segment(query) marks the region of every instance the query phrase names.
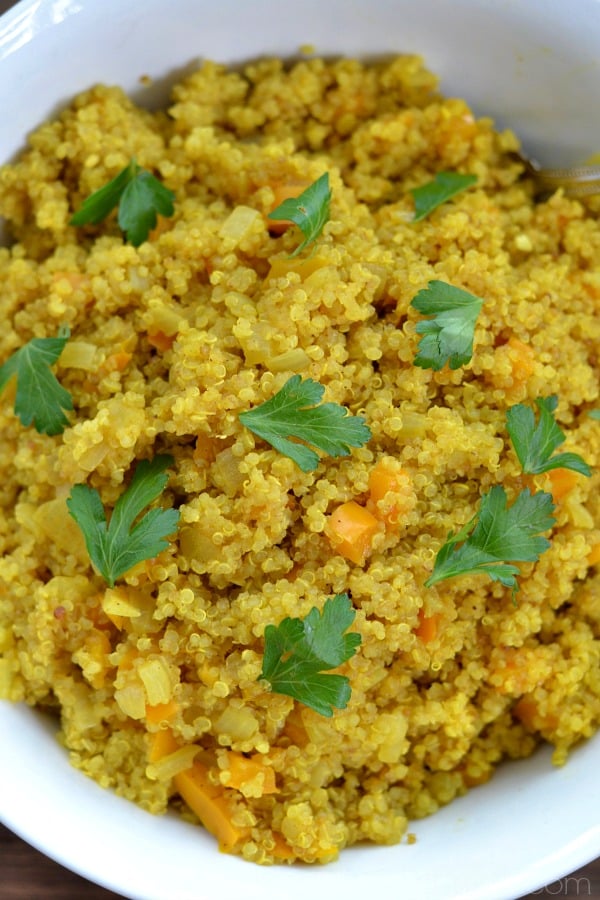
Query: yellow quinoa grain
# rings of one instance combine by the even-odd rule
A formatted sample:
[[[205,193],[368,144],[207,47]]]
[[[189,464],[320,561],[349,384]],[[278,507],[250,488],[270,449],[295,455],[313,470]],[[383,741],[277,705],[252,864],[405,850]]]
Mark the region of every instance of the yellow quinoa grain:
[[[318,59],[307,45],[297,63],[261,59],[236,72],[209,61],[174,86],[167,113],[141,110],[116,87],[93,87],[32,134],[19,159],[0,168],[0,208],[10,239],[0,250],[0,364],[32,337],[50,337],[67,324],[72,336],[53,371],[74,399],[69,428],[53,437],[22,426],[14,414],[14,383],[0,396],[0,696],[61,711],[60,738],[75,765],[102,784],[157,814],[176,802],[176,776],[196,772],[207,828],[225,823],[231,851],[257,863],[334,861],[345,846],[363,841],[415,843],[409,824],[491,777],[499,760],[527,756],[549,741],[557,765],[600,724],[600,427],[587,413],[600,405],[600,231],[598,198],[571,200],[560,194],[538,203],[517,156],[517,137],[472,114],[465,100],[441,97],[436,79],[415,55],[373,63]],[[507,437],[506,410],[556,393],[557,419],[569,449],[593,466],[592,478],[578,476],[557,503],[550,547],[535,564],[522,564],[516,604],[504,587],[476,573],[424,588],[441,544],[475,515],[482,495],[500,483],[512,499],[524,488],[549,490],[548,475],[525,479]],[[160,453],[173,456],[168,485],[159,503],[180,510],[180,527],[164,552],[131,568],[111,589],[95,571],[65,501],[74,483],[96,488],[109,515],[138,462]],[[348,705],[327,718],[260,681],[266,627],[322,607],[326,598],[348,592],[362,646],[341,669],[352,687]],[[242,425],[238,415],[270,398],[295,373],[322,383],[326,399],[364,417],[373,438],[344,457],[326,457],[308,474]],[[124,241],[115,217],[77,230],[68,221],[83,199],[116,175],[134,157],[175,193],[175,209],[137,249]],[[432,280],[445,280],[483,299],[469,365],[436,371],[415,366],[418,318],[410,301]],[[332,187],[331,215],[315,247],[291,258],[302,237],[298,226],[268,229],[275,197],[326,172]],[[477,183],[416,223],[412,191],[443,170],[477,174]],[[367,511],[375,524],[365,552],[358,557],[329,539],[331,514],[344,504]],[[373,501],[370,475],[381,460],[399,480]],[[245,777],[241,791],[220,781],[233,753]]]

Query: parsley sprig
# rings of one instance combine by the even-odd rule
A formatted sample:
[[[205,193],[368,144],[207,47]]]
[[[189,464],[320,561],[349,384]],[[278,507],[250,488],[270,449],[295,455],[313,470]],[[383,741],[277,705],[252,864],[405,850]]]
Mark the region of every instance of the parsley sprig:
[[[483,303],[481,299],[462,289],[438,280],[432,280],[425,289],[418,292],[410,304],[419,312],[434,318],[418,322],[416,328],[417,333],[422,335],[414,362],[419,367],[441,370],[447,362],[452,370],[468,363],[472,357],[475,324]]]
[[[508,506],[507,497],[503,487],[496,484],[489,492],[481,497],[479,512],[455,534],[451,532],[437,555],[432,574],[424,585],[429,587],[441,581],[461,575],[485,573],[493,580],[511,588],[514,595],[519,589],[516,577],[521,572],[512,562],[534,562],[551,544],[541,533],[552,527],[555,521],[552,515],[554,508],[551,495],[543,492],[532,493],[527,489],[522,490],[512,505]]]
[[[255,434],[265,440],[280,452],[293,460],[305,472],[313,471],[319,464],[319,455],[305,444],[312,445],[332,457],[349,455],[350,447],[362,447],[372,436],[362,417],[350,415],[345,407],[331,402],[320,404],[325,390],[321,384],[309,378],[303,381],[299,374],[290,377],[278,392],[262,404],[239,415],[239,420]],[[289,440],[296,437],[297,441]]]
[[[529,406],[520,403],[509,408],[506,414],[506,424],[514,449],[521,464],[524,474],[540,474],[558,468],[567,468],[589,477],[591,473],[591,468],[580,455],[572,452],[554,454],[555,450],[565,441],[565,435],[555,420],[554,415],[558,402],[557,394],[546,398],[537,398],[535,402],[540,412],[539,420],[536,424],[533,410]]]
[[[153,508],[133,524],[140,514],[165,488],[168,478],[164,470],[174,462],[169,455],[158,455],[151,461],[144,460],[139,463],[129,486],[117,500],[108,525],[99,492],[86,485],[74,485],[67,501],[69,512],[81,529],[92,563],[111,588],[117,579],[139,562],[153,557],[167,547],[168,543],[164,538],[175,531],[179,518],[179,511],[172,509]]]
[[[441,172],[436,174],[433,180],[411,190],[415,204],[415,213],[413,221],[421,221],[435,209],[456,195],[477,182],[477,176],[469,174],[464,174],[453,172]]]
[[[58,360],[70,336],[70,330],[66,326],[59,329],[57,337],[49,338],[34,338],[14,353],[0,368],[0,393],[12,377],[16,375],[17,383],[14,410],[23,425],[28,426],[33,423],[38,432],[50,435],[61,434],[70,423],[64,412],[73,409],[71,394],[59,383],[50,367]]]
[[[146,240],[150,232],[157,225],[157,213],[167,217],[174,214],[174,193],[165,187],[158,179],[132,159],[128,165],[113,179],[86,199],[80,208],[71,218],[70,224],[76,226],[100,223],[118,206],[117,220],[128,241],[137,247]]]
[[[301,229],[304,239],[290,257],[295,257],[320,236],[325,225],[330,217],[330,208],[332,193],[329,183],[329,174],[326,172],[315,181],[297,197],[286,199],[267,216],[274,221],[289,220],[296,224]]]
[[[278,625],[267,625],[265,629],[265,645],[262,671],[259,678],[267,680],[274,692],[290,696],[324,716],[329,717],[333,716],[333,708],[345,709],[351,695],[350,679],[338,674],[323,674],[328,670],[335,668],[353,656],[361,642],[361,636],[354,632],[344,634],[355,619],[355,612],[347,594],[343,593],[327,599],[321,612],[314,606],[304,619],[287,617]]]
[[[596,409],[592,409],[589,413],[589,417],[595,420],[600,420],[600,408]]]

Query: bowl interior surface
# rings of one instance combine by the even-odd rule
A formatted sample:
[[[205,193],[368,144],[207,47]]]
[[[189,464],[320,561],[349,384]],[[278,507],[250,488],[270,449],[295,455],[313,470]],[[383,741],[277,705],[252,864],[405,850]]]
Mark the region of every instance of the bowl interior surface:
[[[23,706],[0,702],[0,729],[7,738],[0,742],[0,764],[7,777],[0,798],[0,819],[36,847],[69,868],[94,881],[135,900],[200,900],[217,892],[228,900],[241,896],[251,900],[284,895],[289,900],[304,900],[310,892],[321,898],[336,893],[348,900],[362,900],[366,893],[434,900],[509,900],[550,883],[594,858],[600,850],[598,754],[600,743],[597,737],[575,750],[564,768],[553,768],[547,747],[527,760],[503,764],[489,783],[473,790],[429,818],[410,824],[417,843],[386,847],[361,846],[343,851],[339,861],[327,866],[259,867],[218,852],[213,837],[171,815],[153,816],[102,788],[71,766],[55,737],[55,723]]]
[[[590,114],[600,97],[600,3],[594,0],[398,0],[308,0],[289,6],[265,0],[251,2],[180,0],[23,0],[0,20],[0,58],[6,90],[0,122],[0,160],[6,161],[23,146],[27,133],[79,91],[97,82],[119,84],[147,106],[165,101],[171,82],[205,57],[230,64],[263,55],[294,57],[302,45],[313,45],[317,54],[366,57],[416,51],[441,78],[443,92],[468,99],[477,114],[492,115],[500,126],[514,128],[528,152],[547,164],[579,163],[600,149],[600,119]],[[600,777],[597,764],[600,735],[575,750],[564,769],[552,768],[548,749],[528,760],[502,766],[490,783],[472,791],[429,819],[411,824],[417,843],[392,847],[359,847],[344,851],[340,862],[327,867],[259,868],[218,852],[212,837],[172,816],[154,817],[103,790],[71,767],[55,739],[53,723],[27,708],[0,703],[0,768],[5,774],[0,799],[0,819],[28,841],[75,871],[126,896],[143,900],[194,900],[214,893],[251,900],[280,895],[299,900],[312,891],[327,897],[334,891],[347,900],[364,898],[366,889],[395,896],[473,900],[512,898],[549,883],[600,854]],[[146,74],[154,80],[149,88],[140,83]]]

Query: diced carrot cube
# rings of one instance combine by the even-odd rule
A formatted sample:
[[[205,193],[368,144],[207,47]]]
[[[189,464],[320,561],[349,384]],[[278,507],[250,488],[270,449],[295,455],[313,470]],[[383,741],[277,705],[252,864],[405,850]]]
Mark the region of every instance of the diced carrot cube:
[[[358,565],[363,564],[370,550],[372,540],[378,529],[378,521],[368,510],[354,501],[347,501],[339,506],[329,517],[328,532],[333,548],[341,555]]]
[[[148,343],[153,347],[161,352],[164,352],[171,349],[175,340],[176,335],[167,335],[162,330],[147,334]]]
[[[511,362],[513,378],[517,382],[522,383],[528,380],[534,372],[534,365],[535,357],[533,349],[531,347],[515,337],[511,337],[508,341],[509,355]]]
[[[438,635],[441,618],[440,614],[436,613],[427,616],[422,609],[419,612],[419,624],[415,630],[415,633],[423,643],[428,643],[436,639]]]
[[[592,566],[596,565],[600,563],[600,542],[592,547],[588,556],[588,565]]]
[[[376,517],[381,519],[389,526],[393,528],[399,524],[400,517],[408,512],[414,507],[415,499],[410,474],[404,469],[393,469],[383,458],[374,466],[369,475],[369,497],[368,508]],[[395,498],[387,496],[395,493]],[[400,493],[401,498],[397,499]]]
[[[170,720],[175,716],[179,708],[177,701],[172,699],[168,702],[151,705],[147,703],[146,710],[146,723],[159,726],[161,722]]]
[[[225,786],[240,790],[247,782],[255,780],[258,775],[263,775],[262,794],[278,793],[278,789],[276,785],[275,773],[272,767],[265,764],[260,754],[254,754],[248,757],[230,750],[227,754],[227,761],[229,772],[229,779]]]
[[[139,653],[135,647],[129,646],[124,651],[118,664],[118,669],[122,671],[127,670],[132,668],[134,662],[138,657]]]
[[[175,787],[185,802],[198,817],[206,829],[218,839],[220,848],[225,852],[231,851],[243,836],[243,832],[231,822],[231,809],[224,795],[223,789],[210,781],[207,768],[198,760],[191,768],[177,774],[174,778]]]
[[[557,502],[565,497],[573,488],[577,483],[579,474],[572,470],[560,467],[549,471],[548,474],[551,484],[551,491],[554,502]]]
[[[529,729],[533,729],[534,727],[533,723],[537,712],[537,707],[534,701],[526,697],[522,697],[513,707],[513,715]]]
[[[304,724],[301,710],[295,706],[286,717],[285,725],[283,729],[283,733],[290,738],[293,743],[302,748],[306,746],[309,742],[309,737]]]
[[[215,446],[215,441],[205,433],[202,432],[197,435],[194,450],[192,455],[195,463],[200,464],[208,462],[212,462],[215,458],[216,453]]]
[[[555,715],[549,714],[544,716],[540,715],[538,707],[535,701],[531,697],[523,696],[515,704],[513,708],[513,715],[530,731],[550,730],[555,728],[558,724],[558,719]]]
[[[126,620],[123,616],[113,614],[109,613],[106,613],[107,617],[111,622],[118,630],[122,630]]]
[[[383,499],[388,492],[396,490],[398,485],[398,479],[395,472],[393,472],[381,464],[377,464],[370,472],[368,481],[370,497],[376,503]]]
[[[162,729],[152,734],[150,737],[148,756],[148,762],[153,763],[164,757],[169,755],[177,750],[180,746],[171,729]]]
[[[286,841],[284,837],[278,832],[273,832],[274,847],[273,848],[272,853],[275,858],[285,860],[291,860],[295,859],[295,853]]]
[[[104,364],[104,369],[107,371],[124,371],[132,358],[132,354],[122,350],[114,353],[107,357]]]

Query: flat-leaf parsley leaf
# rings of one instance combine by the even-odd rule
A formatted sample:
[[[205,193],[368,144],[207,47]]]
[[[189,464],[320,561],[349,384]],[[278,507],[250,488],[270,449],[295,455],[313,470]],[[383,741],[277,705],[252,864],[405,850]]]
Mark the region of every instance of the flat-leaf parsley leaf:
[[[332,457],[349,455],[350,447],[361,447],[371,438],[371,434],[362,417],[350,415],[345,407],[331,402],[320,404],[325,388],[319,383],[309,378],[303,381],[300,375],[293,375],[276,394],[258,406],[239,415],[239,420],[255,434],[268,442],[276,449],[296,462],[305,473],[318,468],[319,455],[309,447],[289,439],[294,438],[316,447]]]
[[[600,408],[596,409],[592,409],[589,413],[589,417],[595,420],[600,420]]]
[[[139,166],[133,158],[128,165],[108,183],[88,197],[70,220],[70,225],[81,226],[87,224],[97,224],[106,218],[112,210],[118,206],[117,220],[128,241],[137,247],[146,240],[150,232],[157,225],[157,213],[167,217],[174,214],[174,193],[168,189],[153,175]]]
[[[514,595],[519,589],[515,576],[521,571],[508,561],[537,561],[540,555],[550,546],[550,542],[539,534],[553,526],[555,520],[552,515],[554,508],[551,494],[543,492],[531,493],[528,488],[521,491],[512,505],[508,507],[506,494],[502,486],[496,485],[487,494],[482,495],[479,511],[459,532],[449,534],[446,542],[437,554],[432,574],[424,585],[428,587],[443,580],[466,574],[487,574],[491,579],[511,588]]]
[[[267,680],[274,692],[290,696],[324,716],[332,717],[334,707],[340,709],[345,708],[351,695],[350,683],[348,677],[337,674],[323,674],[323,670],[336,668],[354,655],[361,642],[361,636],[355,632],[344,634],[355,619],[355,612],[347,594],[343,593],[327,599],[321,612],[314,606],[304,619],[287,617],[278,626],[267,625],[264,632],[265,642],[262,673],[258,678]]]
[[[167,547],[168,543],[164,538],[175,531],[179,518],[179,511],[172,509],[152,508],[134,524],[137,517],[165,488],[168,478],[164,471],[174,461],[169,455],[158,455],[151,461],[143,460],[137,466],[130,485],[117,500],[108,524],[98,491],[85,485],[74,485],[67,501],[68,510],[82,531],[92,563],[111,588],[117,579],[139,562],[153,557]]]
[[[332,193],[329,183],[329,174],[326,172],[315,181],[297,197],[284,200],[276,209],[269,213],[268,218],[275,220],[289,220],[295,223],[301,230],[304,236],[304,240],[290,256],[295,257],[320,236],[324,226],[330,218],[330,208]]]
[[[546,398],[537,398],[535,402],[540,412],[539,420],[536,425],[534,413],[530,407],[520,403],[509,408],[506,414],[506,424],[513,446],[524,472],[528,474],[540,474],[558,468],[567,468],[589,477],[592,470],[579,454],[570,452],[553,455],[556,448],[565,441],[565,435],[556,422],[554,416],[558,401],[557,395],[553,395]]]
[[[475,175],[452,172],[441,172],[436,174],[433,180],[425,184],[411,190],[415,203],[415,213],[413,221],[420,221],[436,208],[446,202],[457,194],[476,183],[477,179]]]
[[[475,324],[483,303],[481,299],[464,290],[438,280],[431,280],[426,289],[419,291],[410,303],[420,313],[433,316],[433,318],[418,322],[416,326],[417,333],[422,335],[414,364],[422,368],[442,369],[447,362],[452,370],[470,362],[472,356]]]
[[[50,368],[59,358],[70,336],[68,327],[62,327],[55,338],[34,338],[14,353],[0,368],[0,393],[4,388],[10,379],[16,375],[17,383],[14,410],[23,425],[28,426],[33,423],[38,432],[53,435],[62,433],[69,422],[63,411],[73,409],[72,399],[69,392],[61,386]]]

